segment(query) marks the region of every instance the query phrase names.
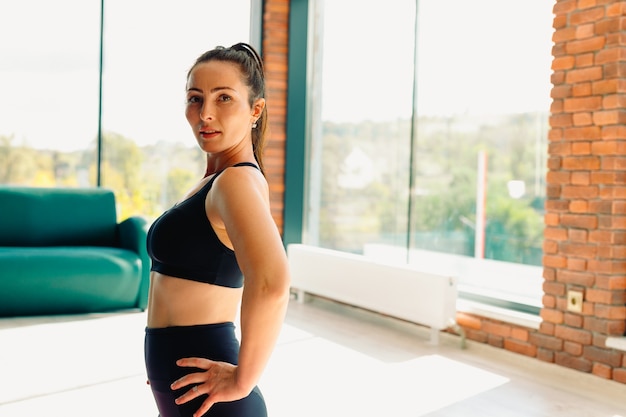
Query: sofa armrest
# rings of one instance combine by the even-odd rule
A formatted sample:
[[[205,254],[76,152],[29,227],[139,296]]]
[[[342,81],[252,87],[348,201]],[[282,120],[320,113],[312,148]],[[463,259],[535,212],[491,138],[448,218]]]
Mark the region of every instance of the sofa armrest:
[[[137,307],[144,311],[147,306],[150,276],[150,259],[147,252],[146,243],[147,233],[149,226],[145,218],[137,216],[133,216],[126,219],[118,224],[119,247],[130,250],[138,254],[141,260],[141,282],[137,302]]]

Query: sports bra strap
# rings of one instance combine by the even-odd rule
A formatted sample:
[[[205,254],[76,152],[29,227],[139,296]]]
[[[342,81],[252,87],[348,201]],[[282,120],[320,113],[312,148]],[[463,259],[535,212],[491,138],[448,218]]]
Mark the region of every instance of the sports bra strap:
[[[242,162],[234,165],[231,167],[248,166],[253,167],[259,170],[260,170],[258,166],[256,164],[249,162]],[[211,178],[207,184],[212,184],[208,187],[212,187],[212,185],[214,181],[221,173],[225,171],[228,167],[220,171],[219,171]]]
[[[254,163],[250,162],[242,162],[237,164],[233,165],[233,167],[244,166],[248,166],[255,167],[253,168],[259,169],[258,165]]]

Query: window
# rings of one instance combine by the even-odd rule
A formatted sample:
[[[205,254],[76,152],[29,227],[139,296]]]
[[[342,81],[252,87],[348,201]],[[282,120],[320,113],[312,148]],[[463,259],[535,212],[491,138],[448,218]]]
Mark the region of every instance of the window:
[[[100,1],[62,0],[52,2],[44,0],[12,0],[1,2],[0,10],[0,92],[0,183],[39,186],[62,186],[93,185],[88,179],[84,158],[93,159],[93,144],[98,128],[99,27]],[[73,13],[58,13],[69,9]]]
[[[320,8],[315,26],[322,44],[313,59],[322,70],[313,94],[320,97],[321,108],[312,119],[311,154],[322,158],[311,158],[308,183],[305,243],[411,264],[430,271],[458,276],[463,297],[537,312],[541,304],[543,219],[550,84],[552,14],[550,2],[530,1],[521,6],[512,0],[450,1],[424,0],[387,2],[384,7],[365,7],[357,1],[316,2]],[[511,8],[528,19],[498,19],[510,14]],[[345,31],[345,20],[350,19],[350,31]],[[524,22],[536,22],[531,31]]]
[[[180,197],[204,173],[204,156],[196,145],[184,115],[185,79],[187,71],[197,56],[218,45],[228,46],[240,41],[250,42],[252,18],[260,19],[259,0],[189,0],[174,2],[104,0],[104,11],[102,90],[102,111],[100,115],[100,39],[101,0],[13,0],[0,4],[0,55],[0,92],[0,183],[33,186],[97,186],[99,167],[102,186],[115,190],[120,220],[136,213],[153,217]],[[99,123],[101,123],[101,149],[99,142]],[[58,13],[69,9],[73,13]]]

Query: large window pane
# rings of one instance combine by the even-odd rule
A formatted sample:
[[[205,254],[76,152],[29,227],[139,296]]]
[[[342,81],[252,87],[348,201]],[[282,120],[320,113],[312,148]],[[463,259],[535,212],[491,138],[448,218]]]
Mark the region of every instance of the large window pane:
[[[316,3],[315,46],[313,82],[307,213],[305,243],[358,253],[388,261],[409,262],[426,271],[456,276],[460,279],[462,296],[482,301],[499,299],[535,310],[541,303],[543,219],[551,65],[552,1],[534,0],[521,4],[513,0],[392,1],[380,7],[344,0]],[[516,9],[514,22],[506,17]]]
[[[531,300],[537,306],[540,302],[542,275],[543,210],[545,195],[545,174],[550,90],[552,2],[538,0],[525,2],[521,8],[514,0],[449,1],[423,0],[419,2],[418,24],[417,123],[411,238],[411,262],[459,276],[464,290],[486,296],[497,294],[512,301]],[[509,14],[514,7],[518,19],[499,19]],[[533,30],[528,30],[527,21],[534,21]],[[444,13],[451,7],[455,14]]]
[[[309,207],[305,237],[307,243],[340,250],[363,253],[365,244],[374,243],[405,244],[407,238],[408,196],[414,55],[415,2],[411,0],[388,2],[384,6],[374,7],[357,0],[316,2],[319,14],[324,19],[316,21],[317,47],[314,65],[321,69],[314,88],[321,104],[312,123],[311,151],[308,194]]]
[[[89,166],[85,165],[85,155],[97,136],[98,103],[100,0],[2,0],[0,7],[0,183],[36,186],[62,186],[93,185],[88,179]]]
[[[180,198],[191,185],[200,179],[204,171],[205,157],[197,145],[184,116],[184,105],[186,74],[193,62],[201,53],[218,45],[229,46],[240,41],[250,41],[250,0],[233,0],[226,2],[219,0],[187,0],[179,2],[140,0],[130,2],[123,0],[107,0],[105,10],[105,56],[103,102],[103,161],[102,184],[116,190],[116,196],[121,205],[122,217],[137,213],[154,216]]]

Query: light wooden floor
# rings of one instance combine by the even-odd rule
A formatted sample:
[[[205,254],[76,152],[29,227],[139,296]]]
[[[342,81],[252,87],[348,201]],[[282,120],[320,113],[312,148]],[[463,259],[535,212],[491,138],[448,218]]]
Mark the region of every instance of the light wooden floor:
[[[442,335],[439,346],[429,345],[429,332],[425,328],[319,299],[303,304],[292,302],[278,346],[260,384],[272,417],[347,416],[534,417],[626,417],[626,386],[472,342],[463,350],[457,337]],[[144,313],[119,314],[0,320],[0,417],[19,417],[45,415],[70,417],[87,416],[157,416],[149,390],[146,385],[142,358]]]

